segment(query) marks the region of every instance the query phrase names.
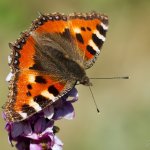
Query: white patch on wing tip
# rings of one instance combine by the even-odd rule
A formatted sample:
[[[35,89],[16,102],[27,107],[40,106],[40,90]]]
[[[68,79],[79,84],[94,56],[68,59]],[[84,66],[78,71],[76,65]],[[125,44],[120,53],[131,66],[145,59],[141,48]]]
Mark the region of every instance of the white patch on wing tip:
[[[101,23],[101,27],[102,26],[104,30],[108,30],[108,26],[107,26],[103,23]]]
[[[25,119],[27,118],[27,113],[24,113],[20,111],[18,112],[24,120]]]
[[[34,108],[37,112],[41,110],[42,110],[42,109],[38,103],[36,102],[33,101],[35,100],[31,99],[29,105]]]
[[[6,79],[7,83],[8,82],[12,79],[13,75],[14,74],[10,72],[7,76]]]
[[[45,90],[41,92],[41,95],[53,101],[54,103],[55,99],[55,96],[47,91],[48,90]]]
[[[102,35],[100,34],[98,30],[95,30],[94,32],[98,38],[102,40],[104,42],[106,38]]]
[[[9,54],[8,59],[8,60],[9,65],[12,61],[12,58]]]
[[[96,52],[100,52],[100,50],[95,44],[93,41],[94,40],[89,40],[89,43],[88,43]]]
[[[35,81],[35,76],[31,74],[29,76],[29,81],[30,83],[34,83]]]
[[[81,32],[80,28],[75,27],[74,29],[73,27],[74,32],[77,33],[81,33]]]

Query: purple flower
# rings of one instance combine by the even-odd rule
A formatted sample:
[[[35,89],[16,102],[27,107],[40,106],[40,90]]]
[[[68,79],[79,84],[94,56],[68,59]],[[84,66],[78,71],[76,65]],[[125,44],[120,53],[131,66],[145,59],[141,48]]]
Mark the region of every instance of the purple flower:
[[[40,112],[25,120],[20,122],[16,122],[12,123],[13,122],[7,122],[5,128],[8,133],[9,141],[13,146],[12,141],[16,142],[15,147],[19,150],[62,150],[63,143],[61,141],[56,135],[57,131],[58,133],[59,128],[54,125],[55,121],[56,121],[63,118],[68,119],[73,119],[75,115],[73,106],[72,105],[78,98],[77,90],[74,87],[73,89],[61,98],[51,105],[46,108]],[[3,114],[3,118],[5,119],[5,114]]]

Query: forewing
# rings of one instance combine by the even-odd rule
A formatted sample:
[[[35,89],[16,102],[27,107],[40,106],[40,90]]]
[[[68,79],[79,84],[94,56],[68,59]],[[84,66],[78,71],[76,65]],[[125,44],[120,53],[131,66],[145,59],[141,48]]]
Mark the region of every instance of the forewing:
[[[94,13],[85,13],[87,14],[79,13],[80,14],[75,13],[70,15],[69,18],[69,24],[70,30],[72,35],[76,41],[76,43],[78,46],[81,52],[79,53],[82,53],[83,59],[84,68],[87,69],[91,67],[95,61],[97,57],[100,53],[102,46],[105,40],[107,29],[108,31],[108,17],[104,15],[98,13],[92,12]]]

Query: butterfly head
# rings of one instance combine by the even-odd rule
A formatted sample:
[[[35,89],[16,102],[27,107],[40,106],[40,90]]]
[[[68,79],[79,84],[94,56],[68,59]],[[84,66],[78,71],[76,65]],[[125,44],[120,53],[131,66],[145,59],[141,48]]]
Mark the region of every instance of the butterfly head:
[[[91,83],[89,78],[86,76],[85,76],[81,79],[80,84],[82,84],[86,86],[92,86],[92,83]]]

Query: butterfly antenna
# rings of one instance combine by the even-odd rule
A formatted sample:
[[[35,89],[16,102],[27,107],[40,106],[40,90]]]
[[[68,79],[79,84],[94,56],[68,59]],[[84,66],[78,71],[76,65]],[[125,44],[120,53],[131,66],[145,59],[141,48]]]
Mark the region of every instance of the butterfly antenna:
[[[91,86],[89,86],[90,91],[95,105],[96,109],[98,113],[100,112],[96,102],[92,91],[91,88]]]
[[[122,77],[106,77],[94,78],[89,78],[92,79],[129,79],[129,76],[124,76]]]

